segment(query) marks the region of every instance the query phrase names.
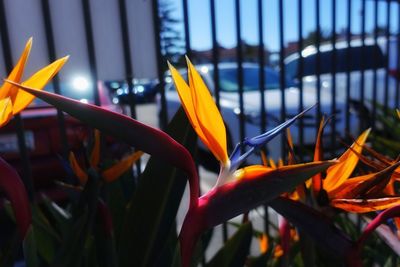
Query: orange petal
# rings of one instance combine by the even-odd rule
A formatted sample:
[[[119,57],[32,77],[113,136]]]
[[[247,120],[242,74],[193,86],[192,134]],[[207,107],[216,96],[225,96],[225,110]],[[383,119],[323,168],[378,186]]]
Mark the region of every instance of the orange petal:
[[[22,85],[40,90],[55,76],[65,63],[68,59],[68,56],[62,58],[57,60],[51,64],[43,68],[30,77],[29,79],[22,83]],[[22,90],[18,90],[16,97],[14,102],[13,100],[13,115],[17,114],[29,105],[33,100],[34,96]]]
[[[81,184],[85,184],[88,178],[87,174],[85,173],[79,165],[74,154],[74,153],[71,152],[69,155],[69,159],[71,167],[77,177],[80,181]]]
[[[370,128],[369,130],[364,131],[346,152],[344,152],[342,156],[338,159],[339,163],[331,167],[327,171],[327,175],[323,183],[323,188],[329,192],[329,191],[333,190],[339,186],[348,179],[355,168],[358,162],[359,158],[357,154],[361,152],[363,147],[370,132]]]
[[[19,83],[22,77],[27,60],[29,56],[32,44],[32,38],[29,38],[29,39],[25,46],[23,53],[22,53],[18,62],[14,68],[7,78],[9,80]],[[2,87],[0,89],[0,99],[2,99],[8,96],[11,96],[11,100],[15,100],[15,95],[18,89],[16,87],[9,83],[4,83]]]
[[[96,129],[95,128],[94,135],[94,141],[93,148],[91,153],[90,162],[91,167],[95,168],[95,170],[98,166],[100,159],[100,131]]]
[[[264,232],[263,234],[259,236],[259,243],[260,251],[263,255],[264,254],[268,251],[269,245],[269,241],[267,236]]]
[[[221,162],[226,164],[230,161],[227,152],[227,145],[225,124],[210,92],[204,83],[201,77],[188,58],[187,60],[189,83],[192,94],[193,105],[196,110],[196,115],[200,126],[209,144],[209,148],[216,158]]]
[[[262,163],[264,166],[268,166],[268,160],[266,154],[263,150],[260,151],[262,162]]]
[[[325,122],[324,117],[322,117],[317,135],[316,143],[315,147],[313,160],[315,161],[319,161],[323,160],[322,140],[322,136],[325,124]],[[306,184],[308,188],[312,185],[314,195],[316,195],[321,191],[322,187],[322,177],[320,173],[318,173],[318,174],[312,177],[312,179],[308,180]]]
[[[275,169],[268,167],[260,165],[252,165],[237,170],[235,171],[234,176],[238,179],[250,179],[258,177],[261,175],[271,171]]]
[[[12,103],[10,97],[5,97],[7,98],[0,99],[0,127],[5,125],[5,124],[9,122],[12,117]]]
[[[374,197],[377,195],[382,195],[383,191],[389,182],[390,182],[393,171],[398,167],[400,163],[397,163],[379,172],[365,175],[360,177],[352,178],[346,181],[340,186],[334,190],[329,192],[330,198],[351,198],[370,197]]]
[[[206,146],[211,147],[201,128],[198,121],[196,114],[195,108],[193,104],[192,95],[191,89],[189,87],[178,71],[169,63],[168,64],[169,68],[177,91],[180,98],[181,103],[190,122],[193,128],[196,132],[199,137]]]
[[[270,164],[271,168],[276,169],[277,167],[274,160],[271,158],[269,158],[269,166]]]
[[[397,116],[400,118],[400,110],[398,109],[396,109]]]
[[[384,197],[386,198],[372,199],[335,199],[331,201],[331,206],[350,212],[359,213],[363,213],[382,210],[387,209],[400,204],[400,197]]]
[[[138,151],[133,153],[129,156],[120,161],[116,164],[102,172],[102,175],[103,179],[107,182],[112,182],[118,178],[130,168],[131,168],[134,163],[143,155],[143,151]]]

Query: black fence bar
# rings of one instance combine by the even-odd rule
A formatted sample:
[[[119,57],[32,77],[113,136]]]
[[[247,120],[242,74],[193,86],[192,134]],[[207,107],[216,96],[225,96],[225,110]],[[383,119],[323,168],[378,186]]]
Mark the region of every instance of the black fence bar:
[[[125,77],[128,87],[128,93],[130,114],[132,118],[137,119],[136,104],[136,98],[133,92],[134,88],[134,83],[133,81],[134,77],[134,73],[131,54],[130,45],[129,33],[128,24],[126,3],[125,0],[119,0],[119,8],[120,22],[122,42],[124,59]],[[136,163],[136,168],[138,176],[141,174],[141,159],[138,159]]]
[[[160,31],[161,27],[161,23],[159,15],[158,0],[152,0],[152,5],[153,25],[156,50],[157,64],[157,74],[159,81],[160,99],[160,103],[161,107],[160,108],[159,121],[159,125],[161,129],[165,129],[168,122],[168,114],[165,95],[165,90],[164,69],[165,63],[162,55]]]
[[[266,132],[267,126],[266,117],[265,94],[264,95],[265,89],[265,80],[269,78],[265,76],[264,72],[265,64],[265,54],[264,37],[263,8],[263,0],[258,0],[257,4],[258,14],[258,29],[259,43],[258,47],[259,67],[259,81],[260,103],[260,133]],[[269,238],[270,233],[269,228],[269,212],[268,214],[269,209],[268,205],[264,205],[263,210],[264,208],[264,231]]]
[[[191,48],[190,35],[189,23],[188,12],[188,0],[182,0],[183,12],[184,26],[185,40],[186,54],[190,59],[192,56],[192,52]]]
[[[304,108],[303,93],[304,95],[303,88],[303,76],[304,68],[303,63],[304,65],[304,60],[302,55],[302,51],[304,47],[303,40],[303,2],[302,0],[298,0],[298,54],[299,58],[298,63],[298,73],[299,103],[299,108],[298,112],[300,113]],[[299,147],[301,152],[300,155],[300,160],[303,160],[304,142],[304,120],[302,116],[299,120]]]
[[[315,2],[316,18],[316,38],[315,42],[316,52],[316,80],[317,102],[317,111],[316,122],[316,126],[317,128],[319,124],[321,119],[321,77],[320,79],[321,62],[320,45],[321,39],[321,35],[320,14],[320,0],[316,0]]]
[[[284,62],[285,53],[284,36],[284,19],[283,4],[283,0],[282,0],[280,1],[279,2],[279,30],[280,52],[279,60],[280,76],[280,81],[281,103],[281,115],[280,113],[281,118],[280,119],[282,122],[286,120],[286,107],[285,94],[286,82],[285,78],[286,78]],[[281,139],[281,152],[282,156],[285,155],[285,150],[286,152],[285,146],[286,142],[285,135],[282,134],[280,137]]]
[[[22,172],[21,177],[27,190],[30,200],[34,200],[34,188],[32,178],[31,164],[30,164],[28,151],[25,138],[24,131],[23,122],[21,117],[19,114],[14,116],[16,127],[16,131],[18,142],[19,150],[21,158],[22,164]],[[4,60],[6,69],[9,74],[13,68],[11,45],[9,37],[8,26],[4,6],[4,2],[0,0],[0,31],[2,43]]]
[[[359,132],[361,132],[365,129],[366,125],[365,124],[366,122],[361,117],[364,111],[363,106],[364,108],[365,92],[364,94],[365,84],[365,57],[366,55],[365,50],[366,24],[365,13],[366,15],[366,0],[362,0],[361,17],[361,48],[360,69],[360,89],[359,87],[360,93],[359,105],[360,123],[360,127]]]
[[[211,23],[212,45],[212,62],[214,70],[213,72],[214,88],[214,92],[216,100],[217,107],[220,108],[220,98],[219,77],[219,69],[218,65],[219,59],[219,45],[217,41],[216,20],[215,0],[210,0],[210,7]]]
[[[90,1],[88,0],[82,0],[82,8],[83,12],[84,22],[86,37],[87,49],[89,61],[90,71],[90,77],[93,84],[94,102],[96,105],[100,105],[100,101],[97,83],[98,81],[95,52],[94,38],[91,18]]]
[[[51,13],[49,5],[49,0],[42,0],[41,3],[46,36],[47,47],[48,49],[49,62],[53,62],[57,58],[56,54],[54,38],[52,23],[51,17]],[[62,145],[62,154],[64,158],[68,158],[69,148],[66,130],[65,122],[65,118],[63,112],[57,108],[57,119],[59,128],[59,132]],[[61,94],[60,80],[58,74],[52,80],[55,94]]]
[[[396,68],[395,72],[396,76],[396,91],[395,106],[398,107],[399,107],[400,99],[400,81],[399,77],[400,71],[400,5],[398,2],[397,7],[397,12],[398,16],[397,25],[397,43],[397,51]]]
[[[128,86],[128,90],[129,106],[131,114],[132,119],[137,117],[136,108],[136,98],[133,92],[134,85],[133,80],[134,77],[133,68],[131,57],[130,43],[128,26],[127,13],[126,4],[125,0],[119,0],[119,12],[121,32],[123,50],[124,60],[125,78]]]
[[[239,0],[235,0],[236,31],[237,47],[236,46],[237,54],[237,79],[238,83],[239,105],[240,110],[239,119],[239,124],[240,140],[244,140],[245,136],[245,116],[244,103],[243,90],[244,86],[243,75],[243,65],[242,67],[243,59],[242,45],[241,26],[241,21],[240,2]]]
[[[258,0],[258,8],[257,6],[258,12],[258,31],[259,43],[258,47],[259,67],[259,81],[260,103],[260,133],[264,133],[267,129],[266,120],[266,115],[265,96],[264,91],[265,93],[265,80],[269,78],[265,76],[264,72],[265,64],[265,55],[264,38],[263,34],[264,30],[263,23],[263,0]]]
[[[216,99],[216,104],[218,108],[219,110],[220,108],[220,92],[219,83],[220,79],[219,78],[219,68],[218,64],[219,60],[219,45],[217,41],[216,19],[215,0],[210,0],[209,4],[210,4],[211,26],[212,48],[212,55],[213,73],[214,91],[214,95]],[[222,232],[223,242],[225,243],[228,239],[228,229],[227,224],[225,221],[222,225]]]
[[[374,67],[373,72],[373,93],[372,100],[373,98],[372,107],[371,117],[372,123],[372,129],[375,129],[376,123],[375,125],[376,113],[376,109],[377,89],[377,69],[378,68]],[[378,43],[378,21],[379,7],[378,0],[374,0],[374,44],[377,45]],[[373,53],[373,59],[375,62],[377,57],[376,53]]]
[[[346,55],[347,62],[346,67],[346,97],[345,106],[346,104],[345,129],[346,133],[350,133],[350,97],[351,77],[350,73],[351,55],[351,40],[352,36],[351,29],[352,24],[351,22],[352,4],[352,0],[348,0],[347,3],[347,27],[346,40],[347,44]]]
[[[334,150],[336,138],[337,137],[336,132],[336,119],[335,115],[337,110],[336,109],[336,65],[337,61],[336,40],[336,0],[331,0],[332,2],[332,22],[331,20],[332,26],[331,42],[332,46],[332,70],[331,75],[332,83],[331,81],[332,86],[331,111],[331,115],[333,115],[331,123],[331,130],[332,128],[331,135],[331,153],[334,154]]]
[[[391,6],[391,2],[392,1],[388,0],[386,2],[387,6],[386,11],[386,30],[385,34],[386,44],[386,51],[385,66],[386,70],[385,75],[384,88],[385,92],[384,97],[384,107],[385,113],[387,112],[389,99],[389,71],[390,73],[389,59],[391,55],[390,50],[390,30],[391,12],[390,8]]]

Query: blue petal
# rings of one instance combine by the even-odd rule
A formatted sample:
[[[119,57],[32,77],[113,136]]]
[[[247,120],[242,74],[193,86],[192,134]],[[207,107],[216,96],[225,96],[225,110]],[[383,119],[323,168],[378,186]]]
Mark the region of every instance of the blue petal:
[[[284,130],[293,124],[298,118],[302,116],[307,112],[314,107],[316,106],[314,105],[313,105],[292,118],[279,125],[271,130],[270,130],[263,134],[252,138],[247,139],[244,143],[249,146],[258,148],[259,147],[265,144],[271,140],[279,134]]]
[[[247,138],[241,143],[237,144],[235,148],[230,157],[231,163],[230,170],[236,170],[254,151],[270,141],[284,130],[293,124],[298,118],[302,116],[311,109],[317,105],[311,106],[292,118],[279,125],[273,129],[268,131],[265,133],[255,137],[251,138]],[[241,156],[241,151],[247,146],[251,147]]]

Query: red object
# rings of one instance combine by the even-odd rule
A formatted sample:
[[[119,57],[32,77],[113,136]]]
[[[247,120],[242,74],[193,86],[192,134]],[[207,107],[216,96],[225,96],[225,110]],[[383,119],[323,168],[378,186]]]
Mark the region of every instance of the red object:
[[[33,184],[36,192],[42,192],[50,196],[54,201],[65,199],[66,195],[63,191],[55,185],[54,180],[63,180],[67,175],[60,157],[63,153],[63,146],[57,113],[56,109],[50,106],[43,106],[25,109],[21,114],[30,163],[32,171]],[[11,122],[0,129],[0,152],[2,157],[17,170],[21,176],[23,173],[23,165],[19,150],[16,129],[17,125],[14,118]],[[66,114],[64,118],[69,151],[81,151],[83,143],[87,138],[89,128],[78,120]],[[114,111],[121,112],[120,107],[112,104],[107,89],[99,82],[98,87],[101,107]]]

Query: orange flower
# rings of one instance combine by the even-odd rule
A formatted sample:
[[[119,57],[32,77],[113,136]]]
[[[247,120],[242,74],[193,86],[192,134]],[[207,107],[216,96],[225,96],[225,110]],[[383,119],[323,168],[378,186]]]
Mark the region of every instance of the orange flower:
[[[132,153],[112,166],[106,169],[101,172],[101,177],[107,182],[113,182],[129,169],[143,154],[143,151],[137,151]],[[100,160],[100,132],[96,129],[94,135],[94,144],[91,155],[90,160],[90,164],[93,169],[98,170],[98,164]],[[79,180],[81,184],[85,184],[88,178],[88,174],[82,169],[76,159],[75,155],[71,152],[69,156],[70,165],[76,176]]]
[[[12,116],[18,114],[30,104],[34,100],[34,96],[24,91],[20,90],[16,86],[9,83],[4,83],[0,90],[0,127],[8,123]],[[51,78],[55,76],[69,58],[67,56],[57,60],[34,74],[28,79],[22,83],[22,85],[35,88],[39,90],[43,89],[45,85],[49,82]],[[26,44],[25,48],[18,62],[8,77],[7,80],[13,81],[17,83],[20,83],[31,48],[32,44],[32,38],[30,38]]]

